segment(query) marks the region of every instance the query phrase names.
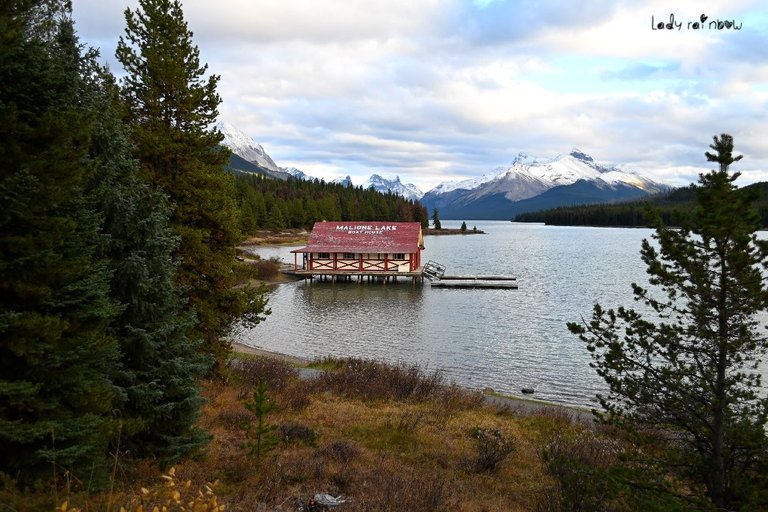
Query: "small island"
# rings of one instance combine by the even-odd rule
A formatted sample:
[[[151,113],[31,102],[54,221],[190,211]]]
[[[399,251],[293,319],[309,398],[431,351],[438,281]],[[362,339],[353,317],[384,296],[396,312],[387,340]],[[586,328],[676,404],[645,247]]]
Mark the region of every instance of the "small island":
[[[423,230],[423,236],[438,235],[465,235],[484,234],[486,233],[483,231],[476,228],[471,229],[449,228],[443,228],[439,229],[431,228],[427,228]]]

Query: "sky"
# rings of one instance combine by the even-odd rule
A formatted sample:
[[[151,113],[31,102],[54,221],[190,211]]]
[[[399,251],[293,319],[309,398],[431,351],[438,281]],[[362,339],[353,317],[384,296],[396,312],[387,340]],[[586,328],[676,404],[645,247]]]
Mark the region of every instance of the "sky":
[[[253,137],[281,167],[295,167],[310,175],[328,180],[349,175],[357,186],[373,173],[415,184],[425,191],[444,181],[477,177],[508,165],[521,152],[540,158],[552,158],[578,147],[601,163],[617,166],[674,186],[689,184],[713,166],[703,157],[714,135],[729,133],[734,137],[736,153],[745,157],[731,168],[742,172],[741,185],[768,179],[768,3],[750,0],[676,1],[349,0],[182,0],[185,17],[208,70],[220,76],[220,118]],[[122,70],[113,55],[118,39],[125,31],[124,10],[137,8],[138,0],[73,0],[73,14],[82,43],[101,49],[103,59],[118,77]]]

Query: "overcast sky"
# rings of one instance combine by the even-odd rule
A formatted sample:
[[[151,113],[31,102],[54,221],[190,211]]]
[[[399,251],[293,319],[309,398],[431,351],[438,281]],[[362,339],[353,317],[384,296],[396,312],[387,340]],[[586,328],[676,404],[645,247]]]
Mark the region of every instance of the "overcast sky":
[[[768,179],[768,7],[764,1],[651,1],[371,0],[183,0],[185,15],[204,62],[220,77],[220,119],[236,126],[258,141],[281,167],[293,166],[325,180],[349,174],[357,185],[373,173],[415,184],[425,191],[445,180],[479,176],[507,164],[520,152],[546,159],[579,147],[598,161],[630,169],[673,185],[687,184],[712,167],[703,158],[714,134],[730,133],[744,159],[733,167],[743,172],[742,184]],[[121,70],[113,55],[117,40],[124,30],[124,8],[135,8],[137,1],[73,0],[76,27],[83,43],[100,48],[104,59],[118,76]],[[717,20],[735,22],[731,28],[709,28]],[[673,30],[657,29],[659,23],[669,24],[674,16]]]

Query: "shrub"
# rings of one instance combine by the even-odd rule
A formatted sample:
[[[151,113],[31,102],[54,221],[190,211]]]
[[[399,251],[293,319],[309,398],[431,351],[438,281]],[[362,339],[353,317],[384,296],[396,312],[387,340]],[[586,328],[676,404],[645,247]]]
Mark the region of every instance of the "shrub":
[[[274,358],[257,356],[257,357],[242,359],[233,359],[230,363],[230,367],[238,378],[249,387],[257,386],[261,381],[266,384],[271,390],[279,391],[286,387],[290,382],[298,378],[298,371],[288,363]]]
[[[605,511],[624,510],[624,506],[616,498],[618,493],[609,476],[611,468],[619,463],[620,446],[615,439],[600,436],[591,430],[583,430],[575,434],[571,431],[560,431],[543,451],[543,459],[549,472],[556,480],[558,487],[556,493],[559,497],[562,511],[582,511],[601,510]]]
[[[218,413],[218,422],[223,426],[229,430],[242,430],[244,426],[252,422],[256,419],[255,415],[249,411],[245,410],[224,410]]]
[[[275,278],[279,273],[280,267],[280,263],[278,259],[277,261],[273,258],[274,259],[266,260],[260,259],[253,264],[256,270],[257,275],[259,279],[266,280],[270,280]]]
[[[445,480],[428,473],[417,473],[413,471],[402,473],[394,471],[388,467],[386,463],[378,464],[378,471],[367,478],[359,496],[354,496],[349,511],[406,512],[433,512],[439,510],[456,510],[451,501],[450,487]]]
[[[361,452],[360,448],[348,441],[335,441],[327,446],[323,451],[330,458],[340,462],[348,462],[360,456]]]
[[[596,510],[621,512],[635,510],[669,512],[696,510],[711,510],[711,504],[699,489],[675,475],[677,468],[665,464],[663,455],[666,449],[659,440],[670,432],[643,432],[645,445],[635,444],[640,438],[615,429],[599,427],[597,431],[589,429],[576,430],[569,428],[560,431],[541,453],[548,473],[556,480],[556,488],[549,490],[548,496],[543,496],[537,511],[575,512]]]
[[[406,432],[416,432],[418,428],[422,425],[427,417],[427,412],[423,409],[407,409],[397,414],[397,421],[393,421],[394,417],[390,420],[390,424],[395,430]]]
[[[492,472],[496,470],[499,464],[509,456],[516,448],[516,444],[513,439],[505,437],[503,433],[497,429],[485,429],[477,427],[473,430],[472,435],[476,442],[476,447],[477,451],[476,456],[473,460],[469,460],[466,464],[468,468],[477,473]]]
[[[278,400],[280,406],[285,407],[295,412],[301,411],[307,408],[311,404],[311,399],[309,395],[311,391],[310,387],[299,381],[294,381],[279,391]]]
[[[317,432],[310,428],[296,423],[280,424],[279,430],[280,436],[283,442],[288,443],[297,442],[301,442],[311,446],[315,446],[318,436]]]
[[[333,368],[323,372],[315,382],[316,389],[328,390],[347,397],[353,397],[369,400],[402,400],[420,402],[432,400],[448,407],[472,407],[482,402],[482,396],[478,393],[468,392],[454,385],[445,385],[442,372],[436,371],[427,373],[417,365],[403,363],[396,365],[356,358],[338,359],[335,365],[326,360],[323,365]]]
[[[338,369],[332,372],[327,371],[322,373],[318,380],[317,385],[323,388],[330,389],[344,396],[370,399],[425,400],[442,382],[442,375],[438,372],[427,375],[416,365],[401,364],[396,366],[369,360],[354,358],[340,359]]]

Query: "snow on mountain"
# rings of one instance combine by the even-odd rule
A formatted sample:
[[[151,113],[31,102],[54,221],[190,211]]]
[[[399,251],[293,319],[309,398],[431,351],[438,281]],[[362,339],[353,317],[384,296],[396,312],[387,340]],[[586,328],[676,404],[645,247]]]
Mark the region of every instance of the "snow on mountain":
[[[532,158],[523,153],[519,154],[508,167],[495,169],[492,173],[473,179],[442,183],[425,194],[420,203],[429,209],[438,208],[450,217],[485,218],[511,218],[513,213],[569,204],[589,202],[607,202],[638,197],[663,190],[667,187],[632,172],[600,165],[590,156],[576,148],[569,153],[549,159]]]
[[[476,189],[481,185],[496,178],[501,168],[497,168],[491,173],[482,175],[481,177],[474,178],[458,181],[452,181],[442,182],[428,192],[428,193],[441,194],[447,193],[458,189],[469,190]]]
[[[418,187],[412,184],[403,184],[397,175],[393,181],[377,174],[373,174],[363,185],[364,189],[374,188],[374,190],[385,193],[390,192],[394,194],[399,195],[405,198],[418,201],[424,194]]]
[[[336,184],[340,184],[348,188],[353,186],[351,179],[351,178],[348,174],[347,176],[343,178],[338,178],[334,179],[331,183]]]
[[[229,123],[220,122],[215,126],[224,136],[223,144],[229,148],[232,152],[246,160],[257,165],[274,172],[281,172],[281,170],[267,153],[261,145],[257,143],[249,136]]]
[[[509,167],[496,169],[491,173],[472,179],[442,183],[428,192],[430,196],[443,194],[457,190],[466,190],[468,196],[475,199],[492,194],[504,193],[506,198],[512,202],[533,197],[547,190],[557,186],[571,185],[581,180],[595,182],[600,186],[614,187],[618,185],[626,185],[653,192],[659,188],[659,184],[633,173],[612,167],[604,167],[596,163],[592,157],[577,149],[573,149],[570,153],[550,159],[537,159],[520,152]]]
[[[306,174],[302,171],[294,167],[288,168],[281,168],[282,171],[287,173],[296,179],[306,181],[310,181],[315,179],[315,178]]]

